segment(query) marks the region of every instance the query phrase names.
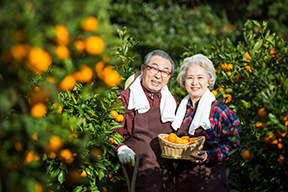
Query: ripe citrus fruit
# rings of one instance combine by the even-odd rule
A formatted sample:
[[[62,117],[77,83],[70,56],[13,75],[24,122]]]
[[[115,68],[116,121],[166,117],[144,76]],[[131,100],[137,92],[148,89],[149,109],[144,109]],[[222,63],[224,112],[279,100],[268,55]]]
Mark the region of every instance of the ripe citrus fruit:
[[[22,60],[27,57],[31,48],[29,45],[25,44],[17,44],[13,46],[12,46],[10,50],[12,57],[17,60]]]
[[[60,137],[56,136],[52,136],[49,141],[49,143],[48,147],[49,151],[57,152],[58,151],[62,148],[63,144],[63,143]]]
[[[121,77],[119,73],[116,71],[111,71],[110,73],[106,74],[104,74],[103,82],[104,80],[104,83],[108,86],[106,87],[111,87],[119,85],[120,81],[121,81]]]
[[[259,109],[258,114],[260,118],[265,119],[266,115],[266,112],[264,107],[263,107]]]
[[[197,140],[197,138],[190,138],[189,142],[193,142]]]
[[[90,150],[92,156],[97,160],[98,160],[102,157],[102,153],[101,149],[97,148],[95,148],[95,147]]]
[[[96,31],[98,28],[98,23],[97,19],[93,16],[90,16],[81,22],[81,26],[82,30],[90,32]]]
[[[49,159],[55,159],[56,157],[56,153],[52,151],[49,156]]]
[[[102,39],[98,36],[92,36],[88,38],[87,37],[85,44],[86,42],[86,49],[87,53],[93,55],[97,55],[101,54],[104,50],[105,45]]]
[[[228,66],[226,63],[222,63],[220,67],[222,70],[226,70]]]
[[[226,94],[225,97],[224,103],[226,104],[230,102],[232,100],[232,96],[230,94]]]
[[[68,90],[70,91],[73,90],[74,86],[75,88],[76,81],[73,75],[69,75],[67,76],[59,83],[59,87],[60,89],[65,91]]]
[[[110,113],[113,118],[117,118],[118,114],[118,112],[114,110],[110,111]]]
[[[247,70],[248,70],[251,74],[252,70],[251,66],[248,65],[243,68]]]
[[[216,99],[217,94],[218,94],[216,90],[212,90],[211,92],[214,96]]]
[[[177,141],[178,137],[175,133],[170,133],[168,137],[168,141],[173,142],[171,143],[175,143]]]
[[[28,60],[25,64],[28,69],[33,71],[34,70],[38,71],[39,72],[46,72],[50,66],[52,62],[52,60],[50,54],[46,51],[38,47],[32,47],[30,51],[28,56]]]
[[[243,158],[247,160],[253,159],[252,158],[252,157],[249,151],[250,150],[245,150],[242,155]]]
[[[39,118],[43,117],[46,113],[46,106],[42,103],[38,103],[34,105],[32,106],[34,107],[32,107],[30,112],[33,117],[38,118]]]
[[[74,43],[74,45],[79,53],[83,52],[85,49],[85,42],[81,40],[76,40]]]
[[[52,106],[53,108],[57,109],[57,113],[62,113],[62,108],[63,110],[62,106],[57,103],[53,103]]]
[[[85,83],[89,82],[92,78],[93,76],[93,72],[91,68],[86,65],[85,66],[84,64],[80,66],[80,71],[78,71],[74,73],[74,77],[76,81],[81,83]]]
[[[231,63],[227,65],[227,70],[233,70],[233,63],[232,65]]]
[[[249,53],[245,52],[247,53],[244,53],[245,58],[249,60],[251,60],[251,55],[250,57]]]
[[[74,158],[71,151],[69,150],[71,149],[65,149],[61,150],[59,154],[61,159],[62,157],[65,161],[65,162],[69,164],[73,162],[74,160]]]
[[[274,48],[270,50],[269,53],[270,56],[275,56],[276,54],[275,48]]]
[[[102,61],[99,61],[95,66],[95,70],[96,74],[99,78],[103,78],[102,70],[104,69],[105,65],[106,64]]]
[[[80,175],[82,177],[87,177],[87,173],[84,169]]]
[[[55,33],[57,37],[56,41],[58,44],[59,45],[68,45],[69,41],[69,33],[67,28],[63,25],[56,25],[54,29],[55,29]]]
[[[124,116],[120,114],[114,119],[118,122],[120,122],[124,120]]]
[[[58,45],[55,49],[55,53],[58,58],[63,60],[68,58],[70,55],[70,53],[68,49],[65,45]]]

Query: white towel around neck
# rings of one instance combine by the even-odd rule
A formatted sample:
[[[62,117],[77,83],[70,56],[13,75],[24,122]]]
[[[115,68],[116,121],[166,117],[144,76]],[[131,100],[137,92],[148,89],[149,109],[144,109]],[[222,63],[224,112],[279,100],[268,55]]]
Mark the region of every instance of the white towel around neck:
[[[211,128],[210,119],[209,121],[210,115],[211,105],[212,103],[215,99],[214,95],[207,89],[200,99],[195,115],[192,122],[191,123],[189,129],[189,134],[194,135],[196,129],[201,126],[202,128],[206,130]],[[176,132],[180,127],[184,118],[186,111],[187,104],[190,98],[189,94],[183,98],[177,110],[175,119],[172,125],[173,128]]]
[[[139,75],[136,79],[130,86],[130,95],[128,107],[128,111],[133,109],[137,110],[139,114],[146,113],[150,108],[150,106],[147,98],[142,88],[141,83],[142,75]],[[173,122],[175,118],[175,113],[177,105],[175,100],[168,88],[166,84],[162,89],[161,92],[160,110],[161,116],[161,120],[163,123],[168,122]]]

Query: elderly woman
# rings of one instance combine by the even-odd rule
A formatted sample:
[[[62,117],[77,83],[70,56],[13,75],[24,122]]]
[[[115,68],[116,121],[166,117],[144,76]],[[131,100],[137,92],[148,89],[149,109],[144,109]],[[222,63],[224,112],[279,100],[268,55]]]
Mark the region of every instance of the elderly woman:
[[[194,160],[180,160],[177,167],[176,184],[176,192],[192,191],[195,192],[219,191],[224,192],[229,191],[229,185],[224,166],[223,161],[227,160],[236,155],[240,145],[239,141],[240,137],[238,132],[239,126],[239,121],[233,111],[223,104],[215,100],[214,95],[208,90],[213,88],[216,79],[215,70],[212,62],[205,56],[201,54],[197,54],[184,60],[177,79],[181,87],[185,87],[189,94],[182,100],[177,110],[176,118],[172,125],[178,136],[191,136],[189,137],[205,136],[205,141],[203,149],[195,154],[191,154]]]

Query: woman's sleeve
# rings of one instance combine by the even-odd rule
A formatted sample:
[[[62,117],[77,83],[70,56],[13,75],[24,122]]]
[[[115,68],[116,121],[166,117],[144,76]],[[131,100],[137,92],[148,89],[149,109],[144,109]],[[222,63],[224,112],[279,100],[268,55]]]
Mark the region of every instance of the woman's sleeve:
[[[215,162],[227,160],[231,158],[236,155],[239,151],[240,146],[239,123],[238,119],[232,110],[227,107],[226,105],[219,103],[212,111],[210,119],[212,129],[208,130],[207,135],[207,141],[208,145],[212,146],[212,150],[207,150],[208,157],[206,162]]]

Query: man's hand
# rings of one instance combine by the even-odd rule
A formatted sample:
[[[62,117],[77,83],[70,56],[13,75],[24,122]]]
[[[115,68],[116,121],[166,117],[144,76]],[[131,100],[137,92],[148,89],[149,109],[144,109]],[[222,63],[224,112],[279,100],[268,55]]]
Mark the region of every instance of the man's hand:
[[[135,164],[135,153],[132,149],[127,146],[123,146],[119,147],[119,148],[117,153],[120,163],[124,164],[131,163],[132,166],[136,165]]]
[[[198,163],[200,164],[206,161],[207,157],[208,156],[206,151],[200,151],[195,154],[196,155],[190,154],[190,156],[196,158],[193,160],[191,160],[191,162]]]

